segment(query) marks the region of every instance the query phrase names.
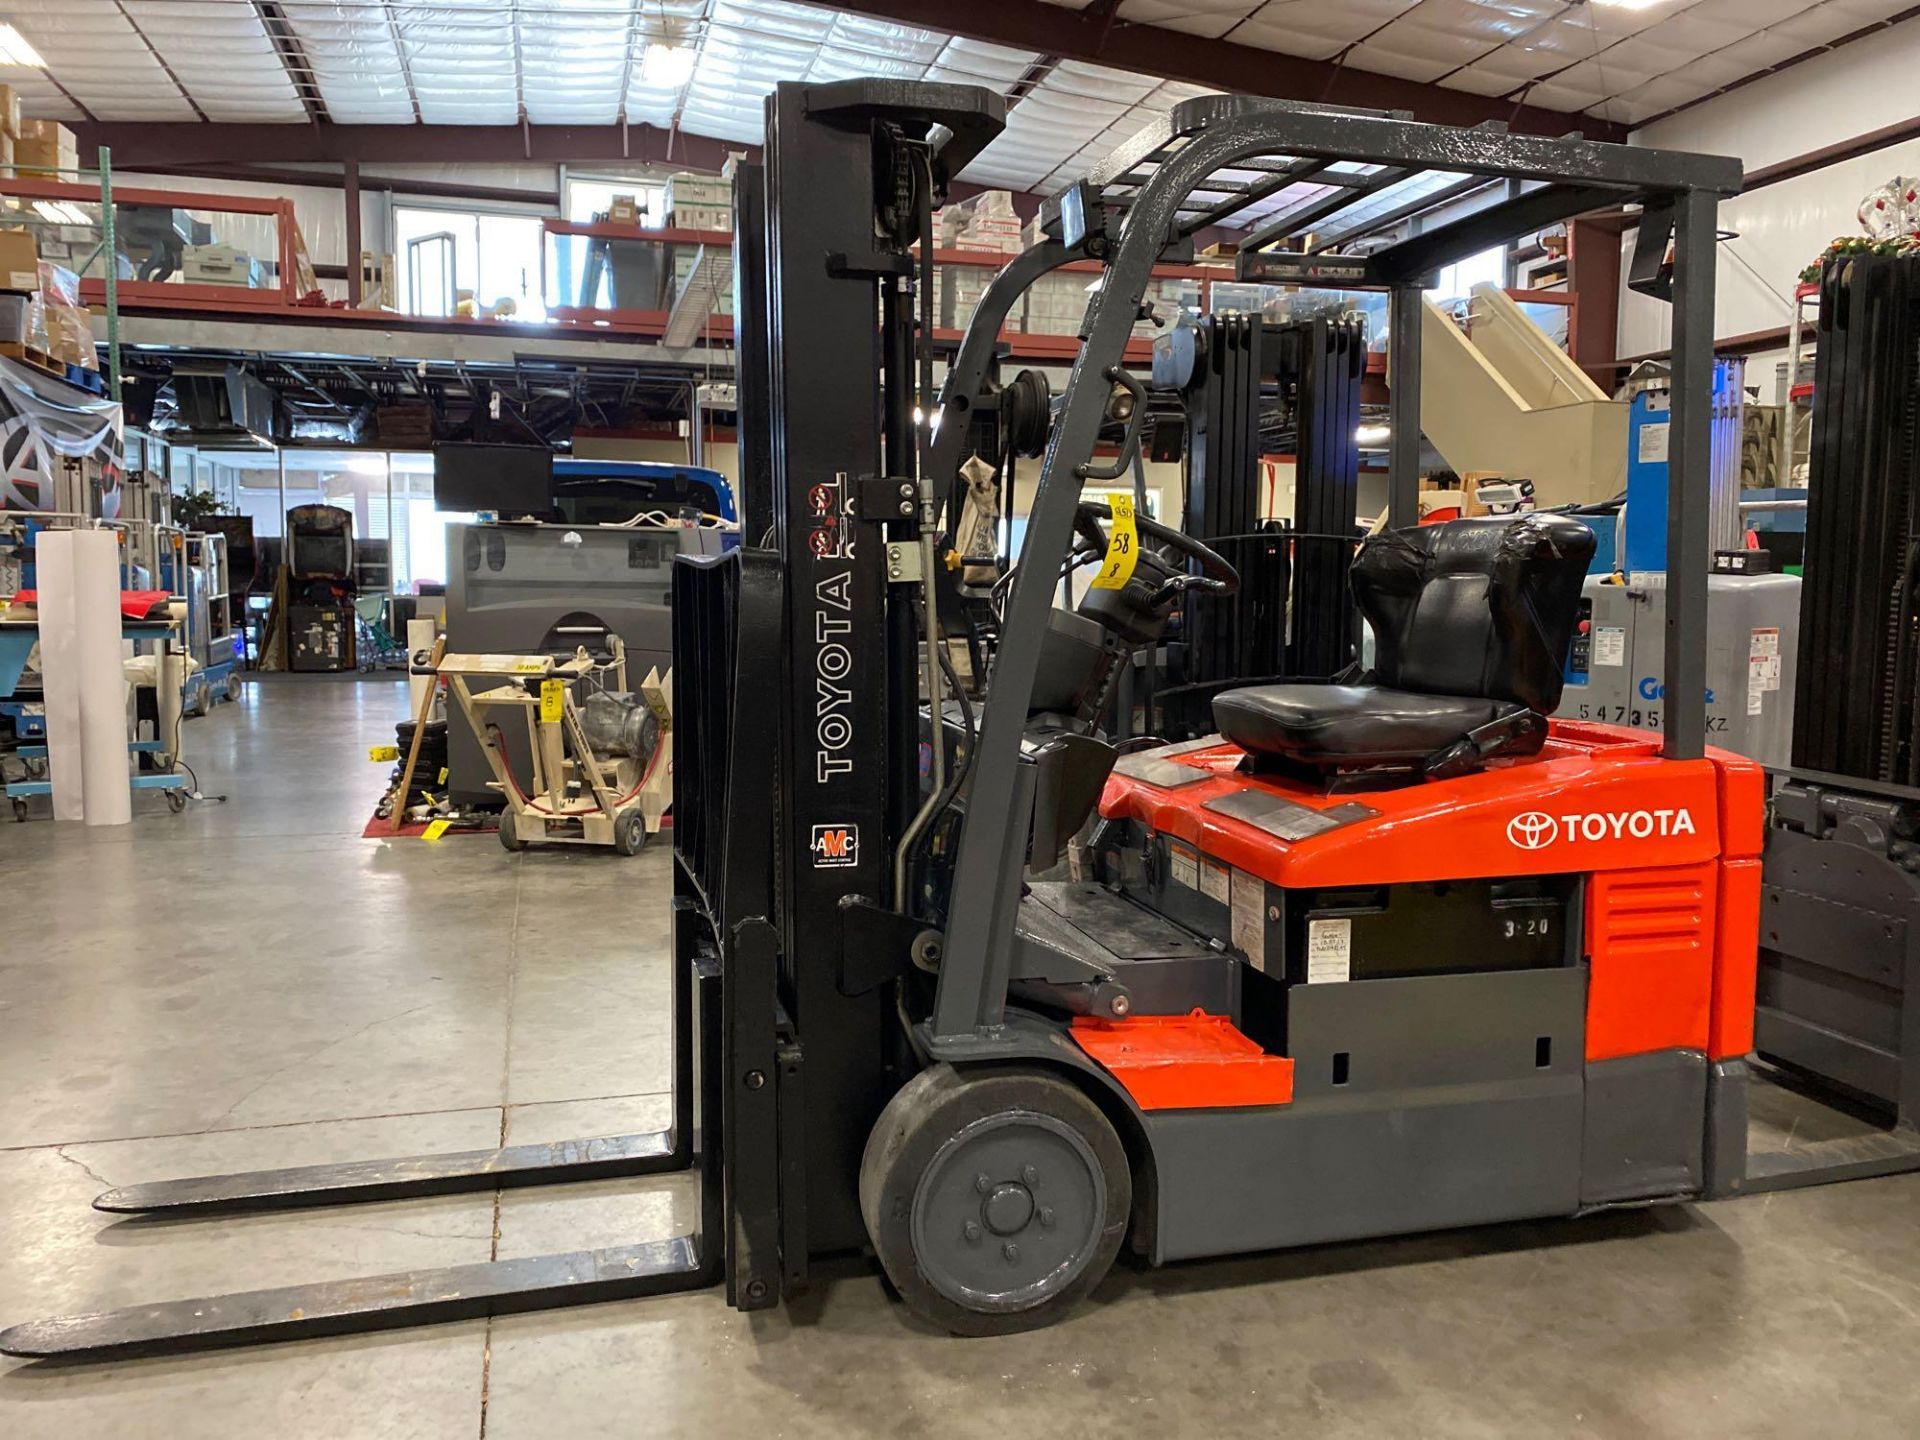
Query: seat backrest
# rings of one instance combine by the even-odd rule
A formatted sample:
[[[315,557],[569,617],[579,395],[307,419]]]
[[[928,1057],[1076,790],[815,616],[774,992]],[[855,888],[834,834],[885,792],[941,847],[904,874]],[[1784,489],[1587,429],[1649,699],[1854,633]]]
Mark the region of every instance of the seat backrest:
[[[1514,517],[1463,520],[1378,534],[1363,545],[1351,570],[1352,589],[1377,641],[1373,678],[1383,686],[1418,693],[1482,697],[1518,703],[1546,715],[1558,707],[1582,586],[1597,543],[1589,527],[1565,515],[1531,514]]]

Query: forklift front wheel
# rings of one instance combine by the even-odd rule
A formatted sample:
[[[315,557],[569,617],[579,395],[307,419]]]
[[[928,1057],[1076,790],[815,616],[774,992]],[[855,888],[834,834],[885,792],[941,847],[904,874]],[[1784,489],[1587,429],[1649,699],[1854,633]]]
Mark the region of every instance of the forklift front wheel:
[[[913,1312],[953,1333],[977,1337],[1039,1328],[1061,1317],[1104,1277],[1123,1242],[1131,1210],[1131,1178],[1124,1146],[1100,1108],[1071,1082],[1042,1070],[998,1069],[968,1074],[941,1063],[921,1072],[893,1097],[869,1137],[859,1176],[864,1223],[888,1277]]]

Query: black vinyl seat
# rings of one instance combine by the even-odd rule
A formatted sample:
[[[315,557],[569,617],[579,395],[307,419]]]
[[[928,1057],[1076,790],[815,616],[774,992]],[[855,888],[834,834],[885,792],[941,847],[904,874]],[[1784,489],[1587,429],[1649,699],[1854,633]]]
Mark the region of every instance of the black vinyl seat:
[[[1596,543],[1591,529],[1568,516],[1534,514],[1515,518],[1471,519],[1377,535],[1363,544],[1350,573],[1356,600],[1376,635],[1376,665],[1358,684],[1271,684],[1224,692],[1213,701],[1218,730],[1254,757],[1255,765],[1325,771],[1392,770],[1433,777],[1465,773],[1496,757],[1535,754],[1546,740],[1546,715],[1558,706],[1581,590]]]

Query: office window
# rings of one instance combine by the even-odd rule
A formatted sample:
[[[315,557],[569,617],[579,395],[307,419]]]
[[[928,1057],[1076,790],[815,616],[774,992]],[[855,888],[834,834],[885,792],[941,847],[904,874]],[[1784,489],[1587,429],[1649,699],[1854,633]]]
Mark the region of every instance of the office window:
[[[509,301],[512,319],[539,322],[547,316],[541,290],[542,217],[529,213],[396,205],[393,210],[397,269],[397,296],[403,313],[441,317],[456,313],[461,300],[470,298],[480,312]]]
[[[664,184],[630,178],[610,178],[568,175],[563,209],[566,220],[582,224],[591,223],[595,215],[606,213],[616,195],[633,195],[641,208],[641,225],[647,228],[663,228],[665,223]]]

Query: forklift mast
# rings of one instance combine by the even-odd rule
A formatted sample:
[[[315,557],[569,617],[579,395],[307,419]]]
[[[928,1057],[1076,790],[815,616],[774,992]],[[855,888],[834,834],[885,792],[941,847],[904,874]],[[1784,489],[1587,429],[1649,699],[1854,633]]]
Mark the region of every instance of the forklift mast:
[[[778,1002],[792,1028],[805,1033],[805,1106],[791,1083],[785,1122],[807,1158],[804,1184],[790,1176],[786,1210],[805,1216],[802,1255],[857,1247],[865,1240],[857,1205],[842,1177],[855,1169],[874,1117],[897,1082],[889,992],[845,975],[838,958],[848,895],[891,904],[893,851],[920,802],[919,584],[899,582],[918,550],[924,517],[914,409],[932,404],[916,360],[926,345],[927,271],[913,251],[931,231],[931,210],[950,175],[998,132],[1004,107],[992,93],[970,87],[858,81],[816,86],[782,86],[769,98],[764,174],[747,179],[739,265],[748,290],[766,298],[739,316],[741,396],[760,411],[744,426],[743,477],[765,475],[764,511],[749,481],[744,538],[777,554],[782,588],[782,668],[737,677],[752,707],[780,707],[776,832]]]

